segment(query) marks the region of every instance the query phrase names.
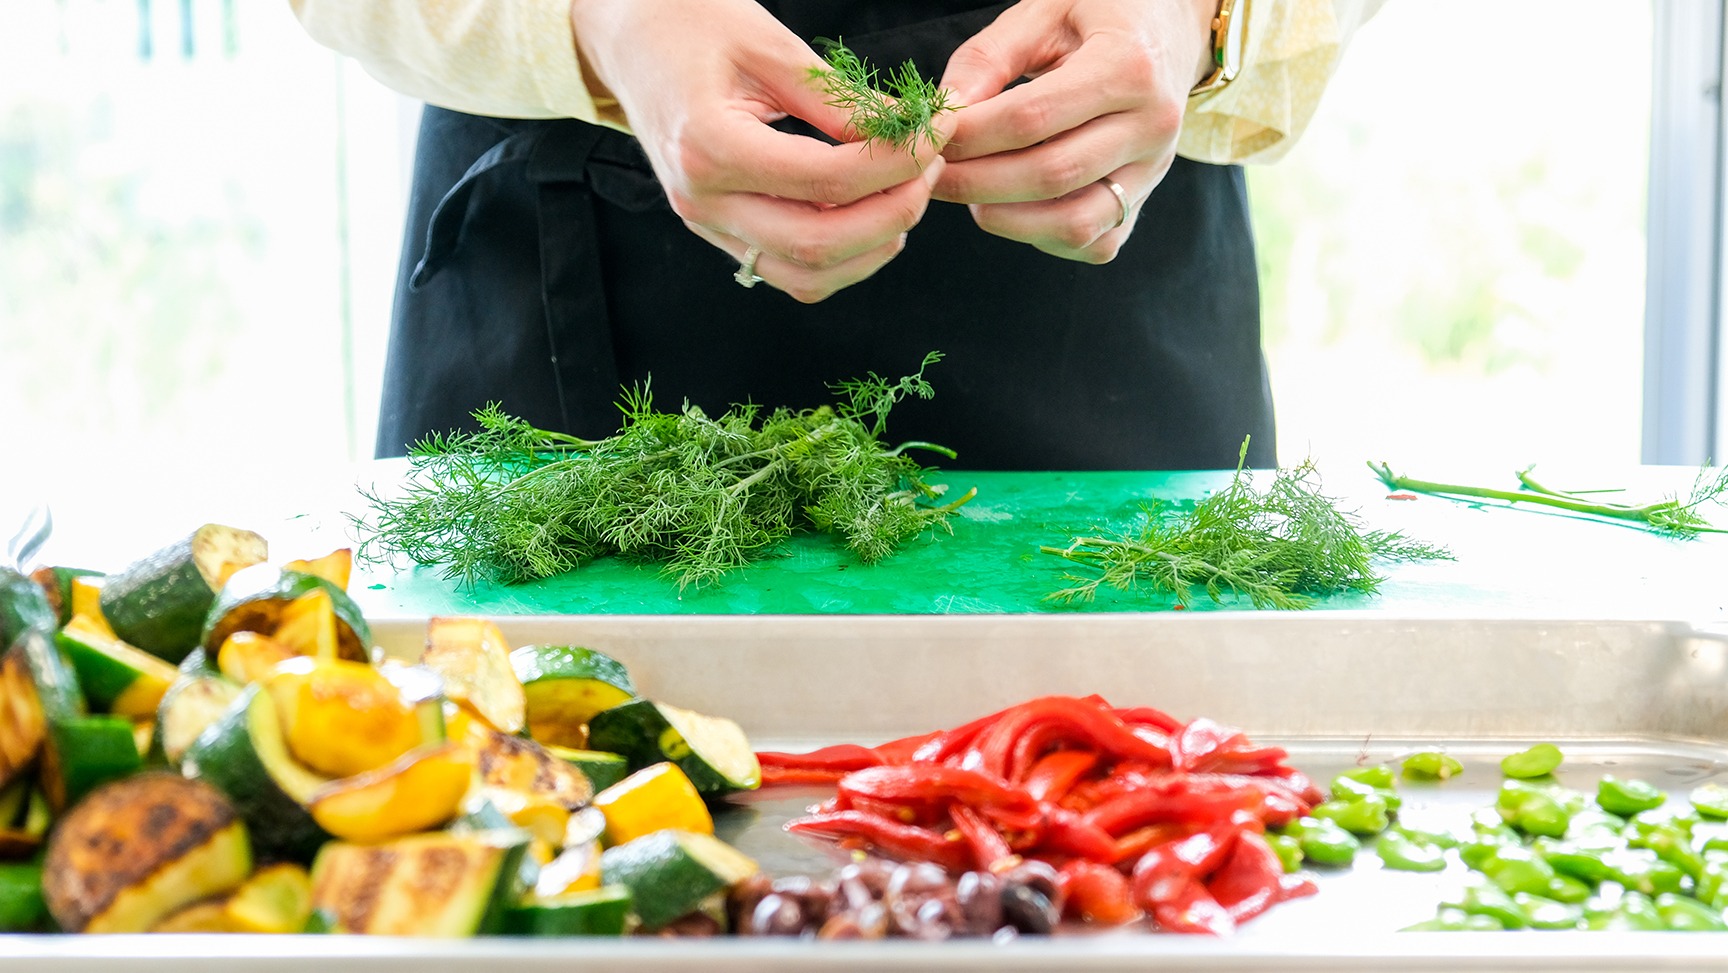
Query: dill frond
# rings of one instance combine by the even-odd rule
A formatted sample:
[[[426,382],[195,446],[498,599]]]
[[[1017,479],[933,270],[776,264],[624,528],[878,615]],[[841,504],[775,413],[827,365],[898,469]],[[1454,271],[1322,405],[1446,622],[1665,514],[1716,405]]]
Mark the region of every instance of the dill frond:
[[[849,113],[851,130],[868,144],[882,142],[896,149],[915,151],[918,141],[925,141],[933,148],[941,148],[933,123],[935,116],[959,107],[950,103],[950,92],[923,78],[910,60],[888,71],[885,76],[840,41],[823,38],[816,42],[825,49],[826,66],[810,68],[810,77],[830,99],[826,103]]]

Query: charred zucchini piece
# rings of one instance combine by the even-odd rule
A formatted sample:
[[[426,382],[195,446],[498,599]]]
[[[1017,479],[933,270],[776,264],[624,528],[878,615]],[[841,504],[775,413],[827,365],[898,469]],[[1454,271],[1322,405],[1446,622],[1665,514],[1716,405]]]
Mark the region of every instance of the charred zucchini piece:
[[[530,735],[546,745],[583,749],[587,744],[587,722],[598,712],[621,704],[635,697],[637,692],[624,665],[609,656],[589,648],[557,645],[539,645],[519,647],[510,654],[511,663],[525,692],[527,725]]]
[[[436,828],[456,818],[473,783],[475,754],[455,742],[408,752],[391,765],[326,784],[313,795],[310,806],[313,818],[327,831],[338,838],[356,841],[377,841]]]
[[[263,856],[299,862],[309,861],[328,837],[306,810],[312,795],[329,780],[297,763],[288,751],[273,696],[256,684],[246,688],[217,722],[206,729],[185,753],[180,768],[187,776],[204,779],[228,796],[249,827],[254,845]]]
[[[474,752],[483,793],[506,814],[513,818],[523,809],[538,804],[549,804],[569,812],[585,806],[591,801],[594,792],[587,778],[574,766],[562,760],[531,739],[504,734],[476,722],[471,727],[466,743]]]
[[[291,561],[283,565],[283,570],[317,576],[329,582],[336,587],[345,591],[348,586],[352,571],[353,553],[351,549],[344,548],[333,551],[329,554],[315,559]]]
[[[251,870],[252,858],[246,829],[229,800],[209,785],[168,772],[146,772],[102,786],[64,817],[53,831],[44,863],[44,896],[50,912],[62,928],[74,932],[142,932],[189,904],[239,887]]]
[[[512,665],[509,648],[497,626],[486,619],[459,617],[434,617],[428,624],[427,643],[420,662],[443,679],[447,697],[465,706],[496,729],[506,733],[518,733],[524,728],[526,703],[523,688]]]
[[[233,933],[241,931],[233,927],[227,912],[225,899],[207,899],[181,908],[153,925],[148,931],[158,933]]]
[[[730,719],[709,716],[640,698],[597,714],[589,722],[589,739],[593,748],[625,755],[633,771],[665,760],[679,765],[700,793],[710,797],[758,787],[760,783],[760,765],[742,729]]]
[[[328,596],[333,614],[337,657],[353,661],[368,662],[372,638],[370,630],[358,606],[343,589],[318,575],[286,570],[270,565],[260,564],[237,573],[216,597],[205,620],[201,643],[206,652],[216,654],[230,635],[241,630],[275,637],[285,621],[291,621],[307,608],[301,607],[291,617],[287,610],[299,599],[316,591],[323,591]]]
[[[309,873],[297,864],[281,863],[258,870],[222,903],[226,922],[236,932],[287,934],[301,932],[312,915],[312,887]]]
[[[34,764],[46,737],[46,722],[22,644],[0,654],[0,786],[22,779],[25,771]]]
[[[334,932],[431,937],[462,937],[497,932],[515,893],[520,866],[530,839],[526,833],[515,829],[464,832],[436,832],[409,836],[378,844],[329,843],[320,851],[312,869],[313,909],[327,911],[334,917]]]
[[[172,767],[178,768],[186,751],[207,728],[219,721],[241,693],[243,687],[219,675],[179,678],[164,697],[159,707],[154,745],[162,760]]]
[[[176,669],[161,659],[125,643],[94,621],[80,615],[72,618],[55,637],[57,645],[76,671],[88,705],[96,710],[137,720],[154,717],[164,695],[178,677]]]
[[[58,615],[45,590],[31,578],[9,567],[0,566],[0,652],[8,649],[27,631],[34,631],[50,636],[59,624]]]
[[[601,859],[604,885],[623,885],[631,890],[637,915],[650,932],[697,910],[710,896],[724,891],[756,873],[758,867],[753,860],[710,835],[669,830],[654,833],[605,851]]]
[[[541,936],[619,936],[625,932],[632,910],[633,900],[629,889],[622,886],[603,886],[595,889],[549,897],[531,896],[520,905],[510,908],[505,916],[502,932],[509,935]]]
[[[280,664],[262,684],[275,701],[289,753],[308,769],[332,778],[346,777],[385,767],[424,742],[424,729],[419,711],[384,674],[369,664],[342,660],[299,657]]]
[[[208,523],[185,538],[151,554],[106,579],[100,595],[101,612],[117,635],[128,643],[176,664],[195,648],[217,594],[238,570],[264,561],[268,554],[266,541],[254,532]]]
[[[218,670],[228,679],[240,685],[262,681],[279,664],[302,654],[293,647],[272,637],[249,631],[239,631],[230,635],[225,639],[216,656]]]
[[[634,773],[621,782],[599,793],[592,802],[606,819],[605,840],[610,845],[621,845],[656,831],[669,829],[709,834],[714,832],[713,819],[703,798],[678,766],[669,762],[661,762]]]
[[[103,784],[123,778],[139,770],[143,765],[132,721],[122,717],[99,715],[50,720],[41,767],[41,782],[51,807],[58,811],[78,803],[84,796]]]
[[[629,764],[621,754],[590,750],[572,749],[551,745],[546,746],[550,752],[581,770],[588,778],[594,790],[599,792],[619,782],[629,775]]]
[[[100,571],[59,566],[42,567],[31,574],[31,578],[44,590],[50,605],[55,611],[58,624],[63,626],[83,607],[87,616],[93,614],[93,620],[105,627],[107,623],[100,614],[99,607],[94,602],[81,605],[74,588],[75,582],[82,579],[86,582],[85,587],[91,595],[98,594],[103,575]]]
[[[45,840],[53,817],[44,793],[25,779],[20,779],[8,788],[6,794],[0,798],[0,860],[19,860],[34,857]]]

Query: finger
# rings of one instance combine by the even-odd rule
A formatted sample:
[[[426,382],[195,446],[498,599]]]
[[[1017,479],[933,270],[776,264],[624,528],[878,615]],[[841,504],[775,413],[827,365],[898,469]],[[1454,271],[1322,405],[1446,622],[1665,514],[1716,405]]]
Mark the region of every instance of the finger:
[[[797,265],[763,251],[754,265],[754,272],[762,281],[802,303],[816,303],[872,276],[903,250],[906,238],[902,235],[832,267],[818,270]],[[703,227],[691,226],[696,234],[724,251],[742,264],[749,247],[741,240]]]
[[[760,193],[831,205],[844,205],[906,182],[927,171],[938,150],[923,140],[906,150],[877,143],[845,143],[831,145],[809,137],[779,132],[742,110],[733,114],[723,126],[692,132],[681,141],[682,167],[692,185],[704,192],[735,192]],[[935,121],[939,145],[952,131],[954,122],[944,115]]]
[[[1148,154],[1147,135],[1135,122],[1132,113],[1106,115],[1033,147],[956,162],[949,160],[935,189],[936,199],[965,203],[998,203],[1052,200],[1075,191]]]
[[[1029,202],[973,205],[969,208],[977,225],[988,233],[1033,246],[1045,252],[1068,259],[1102,262],[1110,260],[1131,231],[1143,202],[1168,168],[1168,164],[1138,163],[1124,166],[1105,177],[1123,186],[1131,204],[1125,219],[1117,198],[1102,179],[1058,199]]]
[[[723,234],[753,241],[768,253],[809,269],[831,268],[874,249],[910,231],[925,214],[932,187],[944,169],[944,161],[937,157],[922,177],[843,206],[834,207],[756,194],[730,194],[714,201],[706,225]]]
[[[1149,99],[1151,91],[1135,91],[1117,83],[1118,74],[1108,53],[1119,45],[1094,37],[1056,68],[1026,83],[968,107],[960,116],[958,130],[943,154],[951,161],[961,161],[1038,145],[1099,117],[1139,107]]]
[[[958,105],[974,105],[996,95],[1020,78],[1040,73],[1078,43],[1065,21],[1052,24],[1047,5],[1017,4],[1006,10],[990,24],[962,44],[950,57],[940,85],[953,91]]]

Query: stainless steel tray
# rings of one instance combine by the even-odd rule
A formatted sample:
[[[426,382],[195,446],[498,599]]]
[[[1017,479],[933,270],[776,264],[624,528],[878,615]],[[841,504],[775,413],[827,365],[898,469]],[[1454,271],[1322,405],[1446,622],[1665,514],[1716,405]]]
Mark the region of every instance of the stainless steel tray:
[[[1465,775],[1441,785],[1404,785],[1405,815],[1415,823],[1444,824],[1492,801],[1501,755],[1539,740],[1557,741],[1569,754],[1561,779],[1583,788],[1605,772],[1651,779],[1680,792],[1707,780],[1728,781],[1728,633],[1667,621],[1392,618],[1351,613],[1066,616],[1062,617],[500,617],[512,643],[572,642],[603,649],[627,662],[645,694],[738,719],[760,749],[792,749],[838,741],[870,742],[947,726],[1039,694],[1099,692],[1118,704],[1153,704],[1185,717],[1204,714],[1290,748],[1293,762],[1321,781],[1347,766],[1393,758],[1414,747],[1442,744],[1466,763]],[[1395,929],[1428,916],[1458,874],[1422,875],[1384,871],[1366,854],[1350,872],[1320,876],[1320,895],[1279,907],[1224,941],[1121,931],[997,945],[974,943],[586,940],[436,943],[336,937],[0,937],[0,971],[273,969],[464,971],[499,963],[515,970],[628,969],[966,969],[1425,970],[1460,969],[1577,970],[1728,969],[1728,934],[1604,933],[1400,934]],[[719,817],[721,831],[778,874],[821,869],[827,851],[779,830],[814,794],[784,792],[754,796]],[[424,635],[420,624],[387,623],[375,635],[392,654],[414,655]]]

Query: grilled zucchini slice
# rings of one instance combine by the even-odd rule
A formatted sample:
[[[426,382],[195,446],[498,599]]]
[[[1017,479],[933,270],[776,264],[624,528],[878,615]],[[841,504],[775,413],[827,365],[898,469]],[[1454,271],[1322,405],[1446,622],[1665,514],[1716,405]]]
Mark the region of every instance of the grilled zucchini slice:
[[[322,848],[312,869],[313,910],[330,914],[335,932],[449,938],[491,933],[500,929],[505,912],[517,896],[520,865],[531,838],[516,828],[469,832],[437,832],[413,835],[371,845],[334,841]]]

